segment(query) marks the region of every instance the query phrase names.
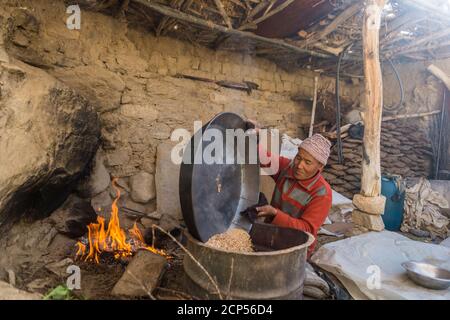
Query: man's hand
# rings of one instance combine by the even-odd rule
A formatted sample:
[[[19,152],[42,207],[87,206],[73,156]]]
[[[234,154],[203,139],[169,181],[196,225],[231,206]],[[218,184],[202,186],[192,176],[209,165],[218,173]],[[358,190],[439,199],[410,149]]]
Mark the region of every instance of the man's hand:
[[[258,217],[266,217],[273,218],[277,214],[277,210],[273,207],[270,205],[264,205],[266,206],[258,207],[256,209],[258,213]]]

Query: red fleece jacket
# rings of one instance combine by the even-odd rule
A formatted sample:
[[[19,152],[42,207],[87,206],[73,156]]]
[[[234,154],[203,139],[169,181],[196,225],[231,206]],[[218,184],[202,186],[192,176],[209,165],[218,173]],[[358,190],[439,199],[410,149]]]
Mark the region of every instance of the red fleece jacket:
[[[280,209],[282,207],[281,203],[271,203],[277,209],[277,213],[272,221],[275,225],[297,229],[311,233],[316,238],[319,230],[329,213],[332,202],[332,192],[329,185],[319,172],[311,178],[306,180],[297,180],[294,176],[292,168],[288,168],[291,160],[280,156],[271,161],[279,161],[279,168],[276,174],[271,176],[276,181],[276,186],[281,194],[281,201],[287,201],[291,207],[298,208],[301,213],[300,217],[294,217]],[[300,190],[303,195],[308,194],[304,201],[290,197],[295,189]],[[316,240],[309,248],[308,253],[308,258],[312,253],[317,242]],[[281,172],[287,168],[284,178],[278,179]],[[287,183],[291,186],[284,192],[283,191],[283,186]],[[268,151],[267,156],[272,156]],[[269,164],[263,166],[266,168]],[[263,152],[260,147],[260,152]]]

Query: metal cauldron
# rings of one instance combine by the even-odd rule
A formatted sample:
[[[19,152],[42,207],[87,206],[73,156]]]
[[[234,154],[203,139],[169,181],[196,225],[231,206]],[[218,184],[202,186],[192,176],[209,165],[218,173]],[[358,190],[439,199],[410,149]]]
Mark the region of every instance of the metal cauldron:
[[[223,299],[276,299],[301,300],[303,296],[303,291],[307,253],[308,247],[314,242],[314,238],[311,234],[295,229],[277,227],[273,225],[256,223],[251,228],[250,235],[255,248],[260,251],[249,253],[232,252],[207,246],[187,233],[185,235],[187,242],[187,248],[193,256],[209,273],[216,281]],[[182,263],[185,273],[186,287],[192,295],[202,299],[218,299],[217,290],[205,273],[194,260],[187,255]]]

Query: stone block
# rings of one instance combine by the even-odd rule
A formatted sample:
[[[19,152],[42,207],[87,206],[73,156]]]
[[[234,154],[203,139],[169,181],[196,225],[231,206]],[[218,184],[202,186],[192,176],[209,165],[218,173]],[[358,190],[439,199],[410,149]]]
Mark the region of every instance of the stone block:
[[[369,214],[379,215],[384,213],[386,199],[385,197],[381,195],[376,197],[367,197],[360,194],[355,194],[353,198],[353,203],[356,207],[357,208],[362,211]]]
[[[0,300],[42,300],[43,296],[41,294],[35,293],[29,293],[25,291],[21,290],[18,289],[3,281],[0,281]]]
[[[103,155],[98,151],[94,160],[94,164],[91,173],[87,178],[80,182],[77,188],[77,191],[83,198],[92,197],[106,190],[110,183],[110,176],[104,164],[104,159]]]
[[[139,250],[127,267],[124,273],[112,290],[112,294],[116,296],[138,297],[151,296],[152,292],[159,284],[167,265],[167,260],[163,257],[146,250]]]
[[[179,56],[177,59],[177,68],[178,72],[182,72],[191,68],[191,59],[187,56]]]
[[[362,226],[369,229],[369,230],[376,231],[380,231],[384,230],[384,223],[380,215],[367,214],[359,210],[353,210],[352,215],[352,222],[357,225]]]
[[[144,171],[142,171],[137,174],[130,177],[131,198],[135,201],[139,203],[146,203],[151,200],[155,198],[156,196],[155,184],[154,175],[151,174]]]
[[[129,154],[127,149],[123,148],[119,148],[111,152],[106,155],[107,160],[107,164],[110,166],[114,166],[126,164],[128,163],[130,159]]]
[[[292,83],[289,81],[283,81],[283,90],[286,91],[291,91],[292,89]]]
[[[171,152],[176,143],[171,141],[167,141],[160,144],[157,149],[156,176],[155,175],[157,202],[157,212],[163,215],[168,215],[178,220],[182,218],[182,214],[179,196],[179,183],[180,165],[173,162],[171,158]]]
[[[124,116],[130,118],[136,119],[140,119],[144,120],[148,122],[152,122],[156,120],[158,117],[158,111],[149,106],[137,104],[123,104],[120,109],[120,113]]]
[[[198,58],[194,57],[191,61],[191,68],[195,70],[199,70],[200,64],[200,60]]]

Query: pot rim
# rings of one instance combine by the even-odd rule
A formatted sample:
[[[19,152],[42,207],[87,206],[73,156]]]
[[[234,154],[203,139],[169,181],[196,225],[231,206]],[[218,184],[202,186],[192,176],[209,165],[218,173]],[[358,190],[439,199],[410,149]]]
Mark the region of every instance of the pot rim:
[[[214,251],[219,251],[228,254],[247,256],[271,256],[289,253],[303,249],[306,247],[307,248],[315,241],[315,237],[310,233],[305,231],[301,231],[308,235],[308,240],[303,244],[281,250],[268,251],[262,252],[239,252],[216,248],[209,246],[193,237],[186,229],[183,234],[192,242],[201,247]]]

